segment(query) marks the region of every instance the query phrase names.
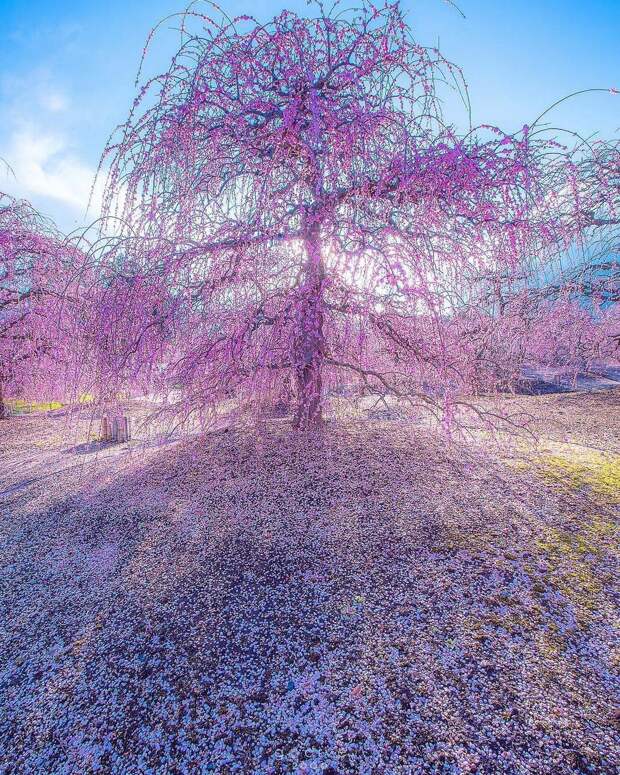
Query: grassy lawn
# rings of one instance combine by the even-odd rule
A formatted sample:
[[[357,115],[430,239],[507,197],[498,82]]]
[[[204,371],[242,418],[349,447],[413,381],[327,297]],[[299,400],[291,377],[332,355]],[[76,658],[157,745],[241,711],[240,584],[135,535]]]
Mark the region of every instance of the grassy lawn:
[[[34,399],[12,398],[6,398],[5,403],[9,411],[13,415],[20,415],[34,413],[54,411],[63,408],[64,404],[56,400],[45,401]],[[93,394],[83,393],[78,398],[78,404],[90,404],[94,399]]]
[[[23,414],[35,412],[41,412],[50,411],[62,408],[63,404],[57,401],[41,401],[24,399],[10,398],[4,401],[12,414]]]

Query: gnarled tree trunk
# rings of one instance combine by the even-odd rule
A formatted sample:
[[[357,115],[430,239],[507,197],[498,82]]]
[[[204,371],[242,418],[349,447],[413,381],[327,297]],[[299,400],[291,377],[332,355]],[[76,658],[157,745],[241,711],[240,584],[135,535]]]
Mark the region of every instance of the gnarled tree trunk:
[[[3,381],[0,377],[0,420],[7,418],[8,414],[4,399],[3,385]]]
[[[325,279],[323,262],[321,258],[320,227],[317,222],[308,227],[306,234],[305,245],[307,257],[303,283],[299,291],[299,299],[296,322],[297,327],[293,351],[294,371],[297,399],[297,406],[294,421],[294,427],[302,430],[321,425],[322,419],[322,368],[325,355],[325,340],[323,326],[324,320],[323,299]]]

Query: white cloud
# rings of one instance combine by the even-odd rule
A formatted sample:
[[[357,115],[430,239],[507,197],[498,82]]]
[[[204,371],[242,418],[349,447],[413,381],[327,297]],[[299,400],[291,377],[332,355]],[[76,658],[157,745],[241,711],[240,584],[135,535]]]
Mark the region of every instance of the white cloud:
[[[0,79],[0,113],[4,119],[0,123],[0,157],[9,165],[13,174],[4,174],[4,169],[0,167],[0,189],[16,197],[28,199],[40,211],[51,216],[64,228],[74,228],[97,218],[100,214],[104,181],[99,179],[90,198],[96,170],[91,162],[85,162],[82,154],[76,149],[74,141],[79,139],[83,117],[72,103],[61,83],[57,82],[49,71],[42,67],[23,74],[1,74]],[[31,100],[24,99],[25,94],[31,95]]]
[[[32,107],[36,102],[37,108],[43,108],[44,111],[58,114],[67,112],[71,105],[69,97],[47,68],[38,68],[20,75],[4,72],[0,78],[0,92],[5,102],[5,107],[9,114],[15,119],[20,117],[25,118],[33,112]],[[30,100],[24,100],[24,94],[29,94]],[[40,110],[36,116],[41,117]]]
[[[32,125],[23,125],[12,133],[4,156],[14,172],[15,178],[11,187],[20,196],[30,199],[45,197],[69,206],[81,216],[85,216],[96,171],[82,162],[72,151],[63,134],[40,131]],[[96,217],[100,214],[103,184],[101,179],[96,183],[88,213],[92,217]]]
[[[45,91],[39,95],[39,101],[43,107],[51,112],[56,113],[63,112],[67,110],[69,106],[69,101],[65,94],[58,91]]]

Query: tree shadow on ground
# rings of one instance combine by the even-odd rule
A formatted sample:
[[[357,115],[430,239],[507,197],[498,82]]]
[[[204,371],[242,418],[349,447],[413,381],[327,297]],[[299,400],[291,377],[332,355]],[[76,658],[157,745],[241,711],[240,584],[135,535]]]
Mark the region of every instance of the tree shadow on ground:
[[[593,724],[606,711],[613,680],[606,660],[607,608],[582,632],[573,605],[550,585],[543,558],[535,557],[536,540],[559,514],[543,512],[539,495],[527,492],[491,460],[390,425],[366,423],[345,428],[333,423],[321,435],[294,435],[281,428],[262,438],[239,432],[211,434],[145,458],[123,472],[37,512],[21,510],[5,548],[12,561],[4,569],[3,603],[11,613],[3,638],[2,689],[9,709],[0,725],[5,757],[18,772],[52,771],[105,772],[233,772],[515,772],[526,760],[564,772],[611,772],[610,743],[619,744],[613,728]]]

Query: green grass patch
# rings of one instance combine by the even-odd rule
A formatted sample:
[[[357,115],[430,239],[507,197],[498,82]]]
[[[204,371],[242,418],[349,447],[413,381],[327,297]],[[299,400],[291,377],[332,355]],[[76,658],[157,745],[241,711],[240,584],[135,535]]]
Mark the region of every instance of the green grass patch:
[[[13,414],[25,414],[29,413],[50,411],[62,408],[63,404],[58,401],[40,401],[24,399],[6,399],[5,403],[9,409]]]
[[[540,476],[548,483],[561,485],[572,491],[587,489],[594,495],[602,497],[606,502],[620,503],[620,456],[596,451],[592,451],[570,445],[555,445],[554,451],[544,451],[519,459],[509,459],[505,461],[514,471],[532,471]]]
[[[537,549],[546,556],[549,566],[549,572],[545,578],[545,583],[561,593],[574,606],[578,621],[583,624],[589,620],[590,616],[600,605],[601,597],[605,593],[606,581],[597,570],[598,561],[605,555],[620,556],[620,529],[611,521],[598,515],[587,518],[580,530],[575,532],[550,528],[546,530],[544,536],[537,541]],[[534,592],[544,592],[534,586]]]
[[[576,458],[560,455],[543,455],[540,460],[540,472],[547,481],[556,482],[563,484],[571,489],[581,489],[587,486],[594,493],[615,502],[620,501],[620,457],[611,457],[596,453],[586,457]]]

